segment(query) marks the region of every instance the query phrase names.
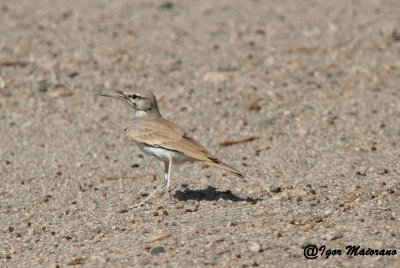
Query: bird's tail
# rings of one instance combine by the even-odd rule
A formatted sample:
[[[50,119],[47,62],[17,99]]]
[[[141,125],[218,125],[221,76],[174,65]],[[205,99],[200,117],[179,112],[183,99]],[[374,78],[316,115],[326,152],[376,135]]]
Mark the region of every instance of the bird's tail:
[[[221,169],[229,172],[245,180],[246,182],[246,178],[250,178],[248,176],[236,169],[224,163],[216,158],[212,157],[208,157],[209,161],[206,161],[208,165],[214,166]]]

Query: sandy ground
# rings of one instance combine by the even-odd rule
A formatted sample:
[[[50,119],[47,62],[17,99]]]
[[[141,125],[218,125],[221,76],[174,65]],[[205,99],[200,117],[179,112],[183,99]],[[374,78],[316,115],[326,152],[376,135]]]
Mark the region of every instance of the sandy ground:
[[[67,266],[106,267],[154,266],[187,267],[215,266],[220,267],[400,267],[400,129],[400,1],[361,1],[101,1],[23,1],[1,0],[0,8],[0,267],[63,267]],[[177,184],[172,204],[165,194],[153,200],[149,206],[127,211],[123,209],[137,202],[154,188],[162,177],[163,164],[143,154],[125,134],[123,130],[131,120],[130,108],[119,101],[97,97],[102,88],[144,87],[155,92],[163,115],[179,124],[216,155],[254,178],[246,183],[221,171],[198,164],[173,168],[173,184]],[[363,248],[398,250],[395,256],[346,256],[346,245],[357,245]],[[313,261],[304,258],[304,249],[309,245],[342,250],[342,255],[330,256],[321,251]],[[220,145],[227,140],[240,140],[256,136],[254,141],[228,146]]]

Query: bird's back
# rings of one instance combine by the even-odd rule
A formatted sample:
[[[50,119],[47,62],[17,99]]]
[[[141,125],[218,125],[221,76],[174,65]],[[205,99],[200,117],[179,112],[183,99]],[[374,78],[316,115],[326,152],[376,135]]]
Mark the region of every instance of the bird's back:
[[[209,152],[207,150],[180,127],[174,123],[161,117],[157,117],[150,120],[144,120],[136,122],[133,126],[126,129],[127,133],[134,141],[147,144],[152,144],[171,150],[181,151],[191,157],[200,160],[204,160],[209,157]]]

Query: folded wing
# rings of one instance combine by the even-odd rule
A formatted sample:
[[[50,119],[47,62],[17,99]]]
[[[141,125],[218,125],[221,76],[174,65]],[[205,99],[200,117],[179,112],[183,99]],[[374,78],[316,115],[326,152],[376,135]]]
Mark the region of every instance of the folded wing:
[[[175,151],[181,152],[195,160],[204,161],[208,164],[230,172],[240,177],[244,178],[244,176],[241,172],[226,164],[211,155],[208,151],[181,128],[172,122],[161,118],[154,118],[156,119],[143,121],[137,126],[129,127],[125,129],[127,133],[134,141]]]

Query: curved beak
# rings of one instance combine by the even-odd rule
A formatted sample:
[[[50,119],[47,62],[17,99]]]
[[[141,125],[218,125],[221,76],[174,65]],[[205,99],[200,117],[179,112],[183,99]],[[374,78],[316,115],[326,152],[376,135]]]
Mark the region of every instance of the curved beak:
[[[105,90],[101,92],[100,95],[101,96],[115,98],[123,100],[126,100],[126,98],[123,94],[121,90]]]
[[[131,107],[135,108],[135,104],[132,103],[123,93],[123,91],[119,90],[105,90],[100,93],[100,96],[108,97],[118,99],[127,102]]]

